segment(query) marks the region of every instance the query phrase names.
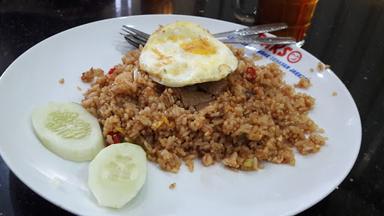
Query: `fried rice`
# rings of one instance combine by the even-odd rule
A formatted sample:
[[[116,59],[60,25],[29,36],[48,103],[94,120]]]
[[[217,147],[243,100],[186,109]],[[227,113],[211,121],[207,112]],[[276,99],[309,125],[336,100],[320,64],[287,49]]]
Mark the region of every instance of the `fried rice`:
[[[204,166],[210,166],[218,162],[232,169],[249,170],[258,170],[264,162],[295,165],[294,148],[302,155],[318,152],[325,143],[326,138],[320,134],[324,131],[308,116],[309,111],[313,109],[315,104],[314,98],[304,93],[297,93],[293,87],[285,83],[283,79],[283,73],[276,64],[261,66],[255,65],[251,58],[246,57],[241,49],[231,48],[239,61],[238,69],[224,79],[225,85],[218,93],[200,91],[205,87],[194,87],[174,88],[163,86],[151,80],[147,73],[138,69],[138,60],[141,50],[134,50],[127,53],[122,59],[122,63],[117,65],[106,73],[100,69],[92,69],[82,74],[83,81],[92,83],[90,87],[85,94],[81,105],[99,120],[107,145],[111,144],[126,141],[141,145],[147,153],[148,159],[158,164],[161,169],[177,173],[183,161],[191,172],[194,168],[194,163],[198,158]],[[190,92],[201,92],[194,95],[201,99],[199,94],[207,95],[206,100],[199,104],[188,103],[183,94]],[[204,86],[214,85],[216,83],[208,83]]]

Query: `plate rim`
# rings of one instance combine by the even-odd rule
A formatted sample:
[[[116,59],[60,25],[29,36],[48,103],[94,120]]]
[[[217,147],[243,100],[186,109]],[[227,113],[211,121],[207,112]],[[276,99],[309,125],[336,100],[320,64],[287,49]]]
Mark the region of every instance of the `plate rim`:
[[[2,85],[7,76],[9,76],[11,68],[22,58],[33,49],[40,46],[44,43],[67,32],[84,27],[84,26],[93,25],[99,23],[115,20],[121,20],[133,18],[148,17],[172,17],[176,18],[179,17],[196,19],[197,18],[209,22],[216,22],[246,27],[246,26],[228,21],[216,19],[212,18],[179,14],[147,14],[145,15],[137,15],[116,17],[98,20],[82,24],[57,33],[46,38],[40,41],[25,51],[14,60],[4,71],[0,78],[0,85]],[[348,164],[348,169],[344,170],[343,178],[338,179],[338,183],[334,188],[330,188],[317,196],[318,198],[300,208],[294,209],[286,213],[286,215],[296,214],[305,211],[321,201],[336,189],[347,177],[353,168],[360,152],[362,139],[362,126],[361,119],[358,107],[349,90],[333,71],[329,69],[331,76],[344,87],[348,96],[348,100],[353,104],[353,111],[356,112],[358,123],[357,128],[359,140],[358,141],[359,145],[355,154]],[[2,145],[0,145],[0,155],[3,160],[11,172],[24,184],[35,193],[42,197],[47,201],[73,214],[78,214],[77,212],[60,204],[56,199],[49,199],[48,194],[41,192],[36,188],[30,182],[26,181],[25,175],[16,166],[9,162],[10,160],[3,149]],[[297,46],[297,49],[314,59],[322,61],[307,51]]]

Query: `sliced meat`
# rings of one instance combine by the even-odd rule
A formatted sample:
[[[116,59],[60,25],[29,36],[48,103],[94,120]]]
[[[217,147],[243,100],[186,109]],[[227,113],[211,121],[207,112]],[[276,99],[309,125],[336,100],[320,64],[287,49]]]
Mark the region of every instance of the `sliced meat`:
[[[189,107],[192,106],[199,110],[203,108],[208,105],[210,101],[214,100],[215,96],[222,94],[228,87],[228,81],[224,79],[224,80],[217,81],[213,82],[209,82],[200,84],[178,88],[178,90],[181,100],[185,107]]]
[[[202,103],[201,103],[195,106],[195,108],[198,112],[199,111],[203,109],[208,106],[210,101]]]
[[[183,104],[187,107],[194,106],[194,107],[200,104],[208,103],[214,99],[211,94],[206,93],[201,91],[192,90],[181,88],[180,91],[180,96]]]
[[[198,85],[198,88],[206,92],[216,96],[220,94],[225,91],[228,87],[228,81],[225,79],[222,80],[213,82],[211,82],[203,83]]]

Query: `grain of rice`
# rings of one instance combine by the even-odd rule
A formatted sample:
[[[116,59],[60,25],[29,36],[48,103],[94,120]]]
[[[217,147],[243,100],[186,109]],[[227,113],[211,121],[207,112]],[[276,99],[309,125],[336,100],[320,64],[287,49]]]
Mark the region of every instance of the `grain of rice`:
[[[308,89],[311,85],[311,83],[309,79],[305,78],[301,78],[297,84],[295,84],[293,85],[297,88]]]
[[[169,185],[169,189],[171,189],[172,190],[176,188],[176,183],[173,183]]]

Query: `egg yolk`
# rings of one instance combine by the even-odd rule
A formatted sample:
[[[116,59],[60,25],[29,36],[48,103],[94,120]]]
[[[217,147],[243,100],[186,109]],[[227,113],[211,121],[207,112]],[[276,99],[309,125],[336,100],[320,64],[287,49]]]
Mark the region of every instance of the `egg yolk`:
[[[174,42],[176,42],[176,41],[184,39],[186,37],[184,37],[180,35],[173,34],[169,36],[168,39]]]
[[[211,55],[216,53],[216,48],[210,43],[209,43],[207,39],[203,38],[195,38],[188,42],[185,42],[180,45],[183,50],[190,53],[194,54],[203,55]]]

